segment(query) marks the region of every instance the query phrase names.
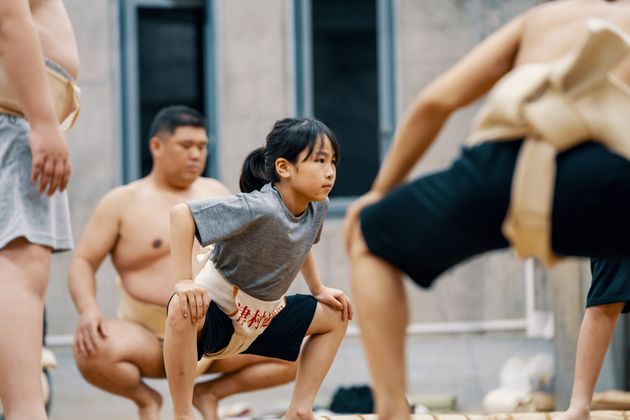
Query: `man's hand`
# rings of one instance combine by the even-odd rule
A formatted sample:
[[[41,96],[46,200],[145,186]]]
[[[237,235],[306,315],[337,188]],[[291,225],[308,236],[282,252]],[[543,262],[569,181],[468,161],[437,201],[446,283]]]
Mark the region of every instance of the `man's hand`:
[[[313,295],[318,301],[331,307],[334,309],[341,311],[342,320],[352,320],[353,316],[353,309],[350,301],[343,291],[333,288],[323,286],[317,291]]]
[[[348,207],[343,224],[343,228],[345,239],[346,252],[350,254],[350,243],[353,230],[358,226],[360,213],[363,208],[378,201],[383,197],[382,193],[375,191],[370,191],[359,198]]]
[[[175,287],[175,292],[179,298],[183,317],[187,319],[190,312],[191,320],[193,323],[204,318],[210,304],[210,296],[207,290],[203,287],[195,283],[191,280],[184,280],[178,282]]]
[[[102,316],[98,309],[88,310],[81,313],[79,323],[74,338],[73,346],[78,353],[83,356],[89,356],[95,354],[97,351],[99,341],[107,338],[109,334],[105,319]]]
[[[71,171],[71,164],[69,156],[69,150],[67,142],[58,126],[54,124],[52,125],[32,125],[31,129],[29,142],[32,155],[32,182],[37,183],[39,192],[41,193],[47,190],[48,197],[52,195],[58,190],[63,192],[68,184]]]

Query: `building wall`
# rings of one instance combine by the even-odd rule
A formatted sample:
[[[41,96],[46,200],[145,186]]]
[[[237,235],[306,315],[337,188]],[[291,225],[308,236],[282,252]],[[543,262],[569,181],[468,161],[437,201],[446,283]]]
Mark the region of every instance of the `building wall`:
[[[119,75],[117,0],[64,0],[75,31],[81,62],[78,84],[81,89],[81,112],[76,124],[67,135],[70,146],[73,167],[69,187],[69,197],[74,239],[76,243],[95,205],[104,194],[119,183],[119,139],[120,109],[119,105],[120,91],[118,85]],[[46,302],[49,334],[71,334],[75,330],[77,317],[67,286],[67,275],[71,253],[54,254]],[[98,297],[101,307],[107,315],[114,316],[117,298],[112,265],[107,261],[99,272]]]

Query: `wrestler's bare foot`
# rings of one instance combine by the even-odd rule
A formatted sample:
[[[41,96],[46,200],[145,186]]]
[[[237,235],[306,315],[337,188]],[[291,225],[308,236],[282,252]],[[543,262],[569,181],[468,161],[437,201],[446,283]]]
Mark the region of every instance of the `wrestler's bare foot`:
[[[193,405],[202,415],[204,420],[219,420],[218,411],[219,398],[212,390],[212,383],[210,382],[201,383],[195,384],[193,391]]]
[[[160,410],[162,406],[163,399],[160,393],[148,387],[147,399],[146,397],[142,402],[136,402],[138,407],[139,417],[140,420],[159,420],[160,416]]]
[[[590,415],[590,410],[588,407],[580,408],[570,407],[567,411],[561,414],[560,416],[554,417],[554,420],[590,420],[591,416]]]

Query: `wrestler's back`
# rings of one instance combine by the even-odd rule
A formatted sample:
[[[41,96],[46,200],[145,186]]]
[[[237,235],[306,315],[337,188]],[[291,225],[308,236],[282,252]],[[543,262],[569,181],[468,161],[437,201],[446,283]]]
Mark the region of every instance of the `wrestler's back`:
[[[165,305],[174,290],[175,282],[182,279],[175,279],[172,273],[170,260],[169,225],[170,209],[176,205],[189,200],[215,195],[213,187],[213,180],[199,178],[188,190],[180,192],[169,192],[157,189],[150,179],[145,178],[123,187],[127,196],[118,228],[118,239],[111,253],[113,263],[121,279],[123,286],[128,293],[137,299],[151,303]],[[193,264],[198,250],[196,243],[193,255]],[[195,263],[194,272],[198,271],[199,266]]]
[[[67,70],[73,77],[77,77],[79,69],[79,57],[74,34],[69,17],[63,4],[62,0],[30,0],[31,11],[41,40],[44,55],[57,63]]]
[[[575,34],[580,34],[586,30],[585,22],[590,18],[602,18],[615,24],[630,35],[630,1],[624,0],[618,0],[614,2],[608,2],[601,0],[567,0],[553,2],[544,4],[534,9],[529,13],[525,22],[524,30],[515,63],[516,66],[532,63],[543,63],[551,61],[577,48],[582,38]],[[617,77],[630,85],[630,56],[623,60],[614,72]]]

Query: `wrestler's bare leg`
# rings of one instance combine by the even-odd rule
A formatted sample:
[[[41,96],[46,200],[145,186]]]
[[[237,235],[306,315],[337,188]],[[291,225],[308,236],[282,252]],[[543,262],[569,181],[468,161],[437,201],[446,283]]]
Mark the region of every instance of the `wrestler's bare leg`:
[[[215,360],[206,373],[222,373],[218,378],[194,385],[193,394],[193,404],[203,415],[204,420],[218,420],[218,405],[220,400],[234,394],[267,388],[291,382],[295,379],[297,368],[297,362],[291,362],[254,355],[239,354],[228,358]]]
[[[107,338],[97,337],[97,354],[85,355],[81,354],[74,347],[74,356],[81,373],[88,382],[106,391],[132,400],[137,405],[140,420],[152,420],[159,419],[159,414],[162,403],[162,396],[143,382],[142,377],[148,377],[161,378],[165,377],[162,344],[158,338],[150,331],[139,325],[128,321],[118,320],[106,321],[109,333]]]
[[[572,396],[569,408],[559,419],[564,420],[590,420],[591,403],[596,382],[599,375],[604,358],[609,345],[616,322],[625,304],[621,303],[615,303],[590,307],[586,309],[578,339],[575,373]]]
[[[284,419],[298,419],[313,418],[312,408],[317,392],[333,361],[339,346],[345,335],[348,319],[342,321],[340,312],[318,301],[313,319],[306,333],[308,337],[302,346],[294,389],[290,404]]]
[[[350,253],[352,292],[362,338],[371,374],[375,398],[376,411],[380,419],[386,420],[395,419],[409,419],[410,411],[406,400],[405,335],[409,316],[405,290],[400,272],[393,266],[369,252],[357,223],[352,233]]]
[[[0,320],[0,338],[0,395],[4,409],[4,414],[7,419],[27,419],[38,420],[47,418],[44,407],[41,385],[41,361],[44,301],[50,268],[51,252],[49,248],[32,244],[23,238],[18,238],[5,246],[0,252]]]
[[[179,296],[174,295],[169,303],[166,325],[164,348],[164,359],[169,389],[172,400],[175,420],[194,419],[192,408],[193,388],[196,375],[197,353],[197,334],[206,319],[202,319],[193,324],[189,317],[183,318]]]

